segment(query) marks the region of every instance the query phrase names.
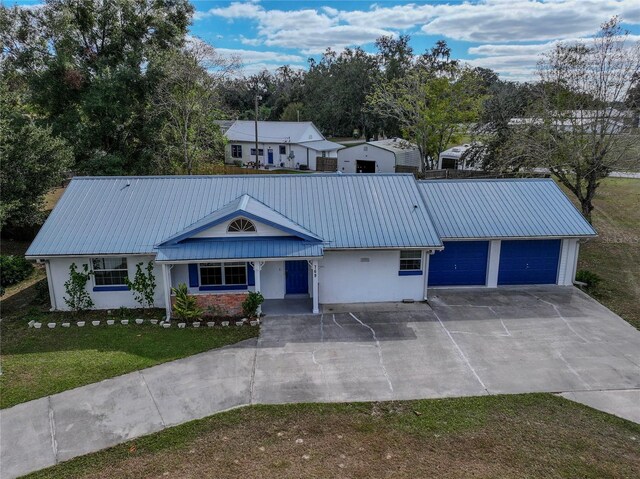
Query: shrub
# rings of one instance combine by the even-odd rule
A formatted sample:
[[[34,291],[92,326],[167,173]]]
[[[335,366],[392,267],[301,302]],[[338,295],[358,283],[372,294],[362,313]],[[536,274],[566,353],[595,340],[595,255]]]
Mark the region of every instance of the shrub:
[[[69,268],[70,272],[70,277],[68,281],[64,283],[66,294],[64,300],[68,307],[75,312],[79,312],[95,306],[89,294],[86,289],[86,284],[93,273],[89,269],[87,264],[84,264],[82,271],[78,271],[75,263],[72,263]]]
[[[587,270],[579,270],[576,274],[575,280],[586,284],[588,289],[595,289],[602,280],[602,278],[597,274]]]
[[[116,315],[118,317],[121,319],[132,319],[134,316],[133,311],[131,311],[131,309],[124,306],[122,306],[118,308]]]
[[[3,289],[9,286],[16,284],[30,276],[34,268],[32,264],[23,257],[11,255],[2,255],[0,258],[0,282]]]
[[[145,268],[146,272],[142,271],[143,262],[138,263],[136,266],[136,271],[133,282],[126,278],[126,283],[133,293],[135,299],[141,306],[144,312],[146,313],[146,308],[153,306],[156,284],[153,272],[153,261],[150,261]]]
[[[252,318],[257,316],[257,311],[259,306],[264,302],[264,298],[262,294],[258,292],[249,292],[245,300],[243,301],[242,306],[243,314],[247,317]]]
[[[188,294],[188,290],[186,284],[182,283],[176,288],[171,288],[176,297],[173,309],[178,318],[184,321],[193,321],[199,318],[203,312],[197,305],[196,298],[193,296]]]
[[[235,160],[234,159],[233,164],[238,167],[242,167],[243,166],[243,162],[240,160]]]

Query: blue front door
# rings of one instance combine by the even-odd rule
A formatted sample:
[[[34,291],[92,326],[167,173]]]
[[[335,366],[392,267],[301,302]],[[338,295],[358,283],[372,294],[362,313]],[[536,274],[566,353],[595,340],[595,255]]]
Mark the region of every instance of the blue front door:
[[[498,285],[546,284],[556,284],[561,244],[560,240],[509,240],[501,242],[500,258],[498,280]]]
[[[429,271],[428,282],[429,286],[461,286],[482,285],[486,284],[486,277],[489,241],[444,241],[444,250],[434,253],[429,260]]]
[[[274,158],[273,151],[270,147],[268,150],[268,162],[269,164],[273,164]]]
[[[286,288],[286,294],[308,294],[308,266],[307,261],[286,261],[285,264]]]

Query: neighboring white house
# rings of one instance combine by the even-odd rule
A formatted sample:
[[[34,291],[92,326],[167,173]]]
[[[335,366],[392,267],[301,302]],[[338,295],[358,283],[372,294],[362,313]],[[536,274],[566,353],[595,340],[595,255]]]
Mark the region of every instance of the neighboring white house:
[[[65,285],[72,264],[92,270],[87,290],[99,310],[138,306],[125,280],[134,276],[137,264],[153,261],[156,280],[155,306],[165,308],[170,318],[174,299],[170,289],[184,282],[200,306],[240,315],[242,302],[250,291],[260,291],[266,299],[310,298],[309,312],[318,313],[322,304],[426,300],[430,286],[496,286],[520,284],[573,284],[580,241],[597,234],[552,180],[470,180],[417,182],[412,174],[315,174],[305,175],[174,176],[156,177],[74,177],[26,253],[27,258],[45,262],[52,309],[67,310]]]
[[[258,160],[261,166],[316,170],[316,157],[325,157],[336,158],[338,150],[345,147],[339,144],[326,140],[312,122],[258,121]],[[224,133],[228,141],[225,154],[225,162],[231,164],[240,162],[243,166],[256,161],[255,141],[255,121],[236,120]]]
[[[469,170],[480,170],[480,168],[474,165],[472,161],[462,156],[471,148],[471,144],[465,144],[463,145],[455,146],[440,153],[438,161],[437,169],[446,169]]]
[[[403,139],[392,138],[375,141],[371,141],[340,150],[338,154],[338,171],[345,173],[390,173],[401,172],[422,171],[422,164],[420,152],[417,146]]]

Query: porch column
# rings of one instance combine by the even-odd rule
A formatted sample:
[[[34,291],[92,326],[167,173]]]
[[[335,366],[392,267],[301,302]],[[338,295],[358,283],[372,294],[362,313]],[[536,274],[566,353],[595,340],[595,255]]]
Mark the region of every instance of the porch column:
[[[253,267],[254,271],[255,287],[255,292],[261,292],[261,270],[264,265],[264,262],[256,261],[251,263]],[[261,305],[259,305],[257,311],[258,315],[260,315],[262,311],[261,310]]]
[[[319,314],[319,289],[318,266],[318,260],[314,260],[311,262],[312,274],[312,289],[313,311],[312,309],[313,314]]]
[[[162,263],[162,270],[164,289],[164,295],[166,315],[166,319],[169,320],[171,319],[171,278],[170,265]]]

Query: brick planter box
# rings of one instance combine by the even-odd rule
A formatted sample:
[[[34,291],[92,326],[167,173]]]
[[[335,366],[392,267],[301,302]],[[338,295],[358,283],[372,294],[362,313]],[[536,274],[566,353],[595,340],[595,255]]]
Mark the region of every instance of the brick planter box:
[[[213,307],[229,316],[238,316],[242,314],[242,304],[249,292],[244,291],[242,292],[210,294],[199,294],[193,295],[196,299],[197,305],[206,312],[208,307]],[[172,296],[171,301],[173,306],[176,297]]]

